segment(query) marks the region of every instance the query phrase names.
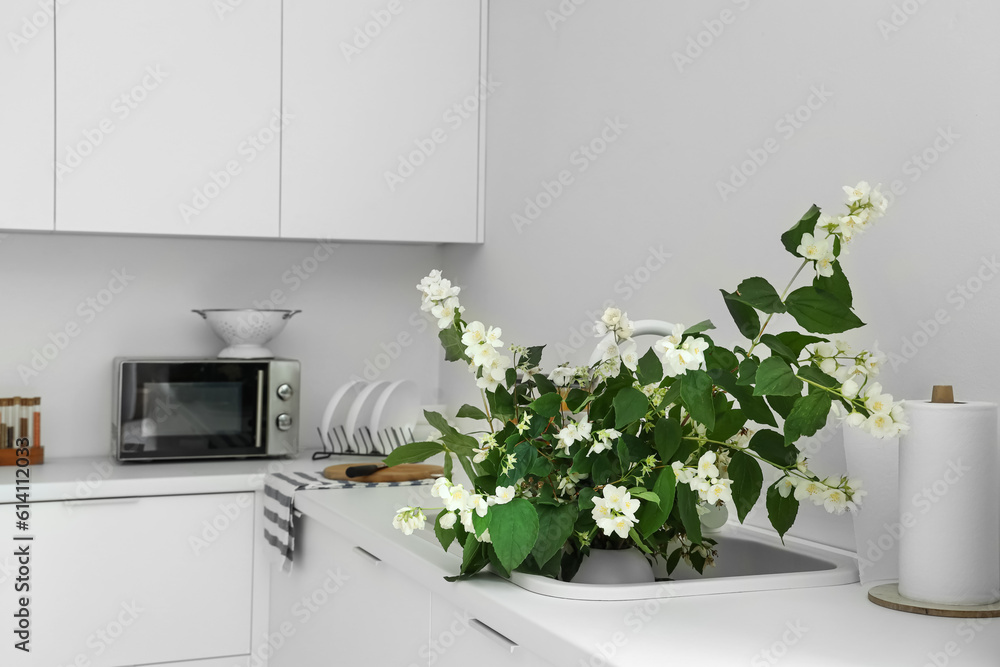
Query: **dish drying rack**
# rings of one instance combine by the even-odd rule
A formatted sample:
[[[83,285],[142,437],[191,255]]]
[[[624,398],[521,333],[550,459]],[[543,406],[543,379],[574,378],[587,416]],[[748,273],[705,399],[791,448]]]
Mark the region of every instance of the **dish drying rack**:
[[[330,429],[328,433],[324,434],[321,428],[317,427],[323,449],[313,453],[312,460],[324,459],[334,455],[350,455],[386,457],[393,449],[416,441],[413,429],[408,427],[389,427],[377,430],[373,436],[369,427],[363,427],[358,429],[349,437],[343,424]]]

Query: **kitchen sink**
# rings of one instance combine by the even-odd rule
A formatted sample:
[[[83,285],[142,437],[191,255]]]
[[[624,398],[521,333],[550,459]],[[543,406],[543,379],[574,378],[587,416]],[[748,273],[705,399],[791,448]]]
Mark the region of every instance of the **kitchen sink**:
[[[701,575],[682,562],[667,579],[665,570],[656,573],[657,581],[649,583],[614,585],[579,584],[515,572],[511,576],[511,583],[534,593],[560,598],[584,600],[633,600],[843,585],[858,582],[859,576],[856,559],[847,552],[804,540],[786,536],[784,546],[775,532],[731,522],[708,535],[718,542],[717,564]],[[454,560],[457,574],[461,561],[461,547],[453,544],[448,553]],[[440,547],[432,530],[425,530],[414,533]]]

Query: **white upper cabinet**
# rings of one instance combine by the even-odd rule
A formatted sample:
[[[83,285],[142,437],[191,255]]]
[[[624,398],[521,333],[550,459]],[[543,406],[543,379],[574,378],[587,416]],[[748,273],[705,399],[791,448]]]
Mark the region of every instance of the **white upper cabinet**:
[[[187,235],[274,237],[278,236],[281,116],[280,112],[281,0],[91,0],[79,3],[56,3],[56,230]]]
[[[53,202],[54,44],[54,20],[50,3],[40,3],[35,0],[4,0],[0,5],[0,34],[5,36],[0,52],[0,89],[4,98],[0,108],[0,202],[0,229],[53,230]]]
[[[499,85],[489,80],[485,64],[486,0],[284,0],[283,104],[288,123],[282,139],[281,237],[430,242],[482,242],[482,209],[484,101]]]

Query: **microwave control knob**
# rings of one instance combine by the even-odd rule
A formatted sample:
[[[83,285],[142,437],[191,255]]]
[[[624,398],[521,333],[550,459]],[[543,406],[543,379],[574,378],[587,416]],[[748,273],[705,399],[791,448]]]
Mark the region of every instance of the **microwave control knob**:
[[[276,421],[277,428],[281,431],[288,431],[292,426],[293,421],[291,416],[286,413],[282,413],[277,416]]]
[[[279,386],[276,391],[278,397],[282,400],[287,401],[293,396],[294,392],[290,384],[284,383]]]

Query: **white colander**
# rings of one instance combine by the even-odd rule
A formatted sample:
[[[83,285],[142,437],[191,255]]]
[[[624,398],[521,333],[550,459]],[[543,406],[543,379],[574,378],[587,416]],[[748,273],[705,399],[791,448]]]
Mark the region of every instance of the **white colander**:
[[[219,358],[255,359],[274,358],[273,353],[264,346],[284,329],[288,319],[301,310],[223,309],[192,310],[203,317],[216,335],[229,345],[218,354]]]

